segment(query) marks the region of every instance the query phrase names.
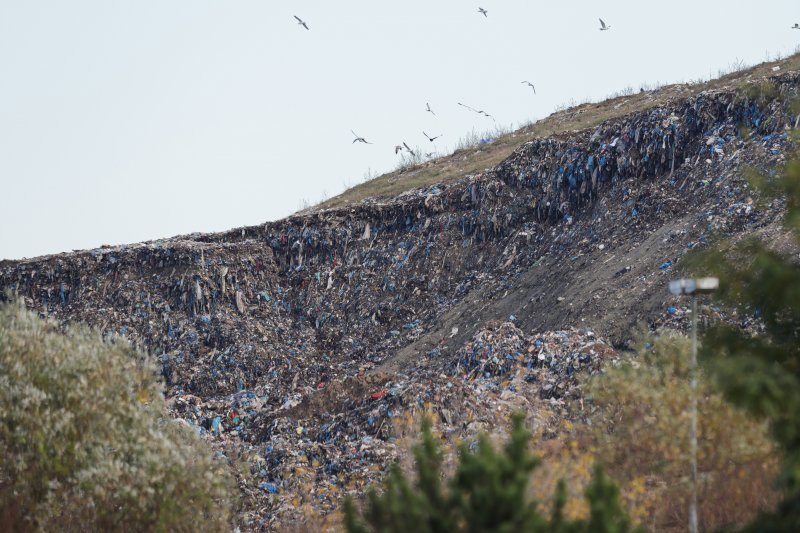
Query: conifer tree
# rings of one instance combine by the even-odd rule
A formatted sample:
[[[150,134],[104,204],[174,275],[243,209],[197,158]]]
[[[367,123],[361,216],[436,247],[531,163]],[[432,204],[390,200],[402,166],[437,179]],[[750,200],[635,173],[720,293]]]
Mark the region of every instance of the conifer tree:
[[[368,494],[366,510],[361,516],[350,499],[345,501],[345,525],[349,533],[365,533],[369,531],[431,533],[458,531],[467,532],[559,532],[625,533],[631,530],[630,522],[619,502],[619,491],[615,484],[604,475],[602,468],[596,466],[594,478],[586,493],[591,513],[587,520],[573,521],[565,519],[563,512],[566,499],[566,485],[561,481],[556,491],[550,516],[541,513],[536,502],[530,498],[528,489],[531,473],[540,463],[531,453],[528,448],[530,434],[524,429],[522,416],[514,416],[511,436],[502,451],[496,451],[484,434],[479,437],[477,451],[471,451],[466,444],[461,445],[457,470],[444,489],[441,475],[442,453],[433,436],[429,419],[423,421],[421,442],[415,447],[416,479],[413,487],[397,465],[393,466],[380,495],[373,490]]]

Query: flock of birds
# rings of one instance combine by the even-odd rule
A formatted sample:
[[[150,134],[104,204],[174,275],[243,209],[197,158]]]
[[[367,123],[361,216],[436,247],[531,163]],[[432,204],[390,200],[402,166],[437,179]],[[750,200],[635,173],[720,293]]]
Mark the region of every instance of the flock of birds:
[[[491,119],[496,122],[493,116],[483,110],[477,109],[457,101],[458,105],[470,111],[484,116]],[[406,142],[394,146],[395,154],[403,153],[403,149],[416,158],[416,152],[411,149]],[[373,144],[351,130],[354,137],[352,144],[358,143]],[[611,26],[606,24],[601,17],[599,19],[600,24],[599,31],[606,31],[610,30]],[[308,24],[295,14],[294,16],[298,24],[307,30],[310,30]],[[423,135],[432,143],[443,135],[430,136],[423,130]],[[532,89],[534,94],[536,94],[535,84],[527,80],[520,83],[527,85]],[[480,6],[477,12],[488,19],[488,11]],[[426,111],[436,116],[429,103],[426,102]],[[796,23],[790,28],[795,29],[800,29],[800,23]],[[434,152],[424,154],[427,158],[433,156]]]
[[[401,144],[395,145],[394,150],[396,154],[402,153],[404,150],[416,158],[417,153],[409,147],[405,140]],[[477,109],[457,101],[458,105],[470,111],[484,116],[491,119],[496,122],[495,118],[490,114],[483,110]],[[351,130],[354,137],[352,143],[374,144]],[[306,22],[298,16],[294,14],[294,18],[298,25],[302,26],[305,30],[311,30]],[[443,136],[442,134],[434,136],[428,135],[423,129],[422,134],[432,143],[437,139]],[[536,95],[536,90],[535,85],[528,80],[520,82],[531,88]],[[480,6],[477,12],[488,19],[488,11]],[[599,19],[601,24],[600,31],[605,31],[611,28],[601,19]],[[431,113],[433,116],[437,115],[426,101],[426,112]],[[424,153],[425,157],[432,157],[436,152]]]

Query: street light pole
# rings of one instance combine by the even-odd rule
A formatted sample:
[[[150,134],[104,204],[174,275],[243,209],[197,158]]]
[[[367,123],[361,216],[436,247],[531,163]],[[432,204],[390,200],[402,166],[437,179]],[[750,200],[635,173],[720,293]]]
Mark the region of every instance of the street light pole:
[[[692,342],[690,368],[690,385],[691,389],[690,406],[690,446],[691,468],[691,499],[689,507],[689,529],[690,533],[698,533],[697,486],[698,469],[697,464],[697,450],[698,446],[697,435],[698,410],[697,391],[697,298],[696,293],[692,293]]]
[[[697,377],[697,294],[711,294],[718,288],[719,280],[715,278],[700,278],[698,279],[683,279],[671,281],[669,287],[671,293],[677,295],[689,294],[692,298],[692,320],[691,343],[690,378],[690,466],[691,493],[689,504],[688,531],[692,533],[698,533],[698,507],[697,488],[698,468],[697,464],[698,446],[697,432],[698,416]]]

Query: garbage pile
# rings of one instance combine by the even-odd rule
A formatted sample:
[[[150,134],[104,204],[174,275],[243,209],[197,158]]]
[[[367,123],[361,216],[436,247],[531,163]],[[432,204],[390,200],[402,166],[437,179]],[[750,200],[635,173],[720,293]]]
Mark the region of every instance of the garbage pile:
[[[587,372],[591,375],[600,370],[600,363],[612,358],[614,350],[603,341],[597,339],[592,331],[575,330],[550,332],[544,335],[529,337],[510,322],[498,323],[492,322],[458,352],[456,358],[447,363],[447,368],[467,381],[478,382],[490,387],[500,387],[517,379],[522,379],[528,383],[537,383],[541,389],[539,394],[542,399],[562,399],[577,386],[576,372]]]
[[[497,428],[497,409],[525,408],[535,417],[537,401],[552,406],[576,397],[574,373],[592,371],[611,353],[600,337],[621,346],[635,322],[680,322],[679,303],[667,296],[666,283],[685,252],[706,242],[713,233],[748,235],[778,223],[783,208],[778,199],[761,209],[741,172],[745,166],[767,170],[782,162],[789,144],[787,132],[799,122],[789,103],[798,94],[798,73],[773,76],[768,98],[745,87],[710,91],[604,123],[594,129],[528,142],[495,169],[384,199],[367,199],[360,204],[298,215],[276,222],[214,234],[195,234],[127,246],[112,246],[27,260],[0,262],[0,298],[21,297],[28,307],[65,324],[85,322],[107,336],[122,336],[159,359],[172,413],[204,435],[232,464],[244,496],[243,525],[267,528],[307,507],[326,513],[333,508],[343,492],[356,492],[378,479],[402,451],[395,441],[400,414],[435,411],[447,434],[469,435],[482,428]]]
[[[434,418],[437,430],[451,442],[477,442],[478,433],[506,427],[513,412],[527,412],[530,425],[545,433],[552,431],[557,420],[567,416],[566,399],[579,397],[578,372],[589,375],[617,357],[615,351],[589,331],[569,330],[529,336],[511,323],[492,322],[476,334],[472,341],[463,346],[456,361],[446,361],[433,353],[408,373],[392,375],[373,373],[333,381],[303,397],[301,402],[271,410],[242,411],[240,402],[244,397],[251,407],[259,405],[258,397],[249,393],[231,396],[230,404],[205,416],[224,420],[218,424],[211,423],[212,438],[235,444],[233,454],[251,466],[250,473],[240,479],[243,490],[253,498],[269,493],[272,504],[271,521],[301,521],[306,506],[321,514],[335,509],[344,494],[362,495],[368,486],[381,480],[388,466],[409,450],[409,443],[398,439],[404,430],[416,436],[421,414]],[[253,513],[245,519],[261,528],[275,524]],[[482,372],[467,371],[474,365],[465,361],[479,362]],[[233,425],[241,421],[251,417],[243,427]]]

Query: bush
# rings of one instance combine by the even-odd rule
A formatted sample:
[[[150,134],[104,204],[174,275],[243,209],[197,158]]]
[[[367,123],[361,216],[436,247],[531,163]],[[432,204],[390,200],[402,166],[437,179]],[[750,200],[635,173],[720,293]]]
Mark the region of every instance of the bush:
[[[664,333],[644,346],[636,357],[593,378],[587,386],[594,407],[589,428],[594,438],[596,456],[602,459],[619,482],[634,517],[658,530],[686,524],[690,483],[690,432],[689,411],[691,392],[689,381],[690,340],[682,335]],[[749,522],[761,511],[776,504],[780,496],[772,486],[778,471],[778,453],[770,441],[767,425],[729,404],[713,387],[704,374],[698,375],[698,423],[699,513],[701,527],[711,530]]]
[[[463,443],[455,474],[449,481],[449,490],[444,490],[441,478],[442,454],[432,434],[430,420],[423,420],[422,441],[414,450],[417,470],[416,486],[412,487],[397,464],[392,467],[381,496],[373,490],[368,495],[368,505],[363,516],[357,512],[351,500],[345,500],[345,523],[349,533],[364,533],[368,531],[405,532],[412,531],[416,533],[459,531],[472,532],[614,532],[623,533],[631,530],[629,519],[619,504],[617,486],[604,475],[601,468],[595,466],[595,476],[586,493],[590,511],[588,520],[572,521],[566,519],[563,512],[566,496],[566,486],[561,482],[554,498],[553,509],[549,516],[542,514],[528,495],[530,475],[540,462],[528,452],[530,434],[523,428],[521,416],[514,417],[512,433],[503,451],[496,452],[485,435],[480,437],[477,451],[473,452]]]
[[[218,530],[230,528],[229,478],[191,429],[165,417],[165,403],[152,360],[121,342],[104,343],[96,333],[80,326],[62,334],[53,323],[41,320],[12,303],[0,305],[0,509],[0,530],[177,530]]]

